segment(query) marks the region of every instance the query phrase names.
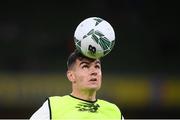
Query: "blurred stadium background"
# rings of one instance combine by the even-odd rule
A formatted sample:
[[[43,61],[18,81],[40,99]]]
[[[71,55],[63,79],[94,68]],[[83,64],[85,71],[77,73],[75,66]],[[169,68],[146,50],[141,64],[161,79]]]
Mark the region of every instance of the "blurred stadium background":
[[[104,76],[102,88],[98,94],[98,98],[106,99],[115,103],[119,106],[125,118],[180,118],[180,66],[180,44],[178,30],[179,21],[178,20],[178,4],[172,1],[166,1],[160,2],[154,0],[150,1],[136,0],[123,0],[119,1],[105,0],[95,0],[87,1],[81,0],[75,1],[68,0],[56,2],[27,2],[7,1],[1,2],[0,13],[0,118],[28,118],[41,106],[48,96],[57,95],[62,95],[70,93],[71,89],[71,85],[66,76],[66,60],[70,52],[74,50],[73,39],[74,30],[79,23],[86,18],[92,16],[98,16],[103,18],[112,24],[116,33],[116,43],[113,51],[102,60]]]

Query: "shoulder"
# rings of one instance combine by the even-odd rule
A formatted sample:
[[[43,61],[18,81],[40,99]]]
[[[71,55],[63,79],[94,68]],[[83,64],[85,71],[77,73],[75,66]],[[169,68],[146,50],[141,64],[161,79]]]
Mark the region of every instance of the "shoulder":
[[[51,102],[51,101],[56,102],[63,100],[65,100],[69,98],[69,96],[67,95],[63,95],[65,96],[52,96],[48,98],[48,101]]]
[[[98,99],[97,104],[101,105],[100,106],[109,110],[113,110],[114,112],[114,110],[121,113],[121,112],[118,106],[114,103],[104,100],[102,100]]]
[[[96,101],[100,104],[109,106],[113,107],[117,107],[117,105],[111,102],[104,100],[99,99]]]
[[[99,105],[101,109],[101,110],[106,111],[106,114],[109,114],[111,116],[116,116],[122,119],[123,117],[121,111],[118,106],[114,103],[104,100],[102,100],[98,99],[97,101],[97,105],[98,103]]]
[[[49,107],[52,108],[50,107],[57,108],[57,104],[59,106],[61,106],[65,104],[70,104],[67,102],[71,101],[68,99],[70,98],[69,95],[66,95],[62,96],[52,96],[48,98]]]
[[[68,96],[70,95],[65,95],[63,96],[50,96],[49,99],[60,99],[61,98],[62,99],[70,97]]]
[[[57,100],[63,97],[61,96],[51,96],[47,98],[49,99],[47,100]]]

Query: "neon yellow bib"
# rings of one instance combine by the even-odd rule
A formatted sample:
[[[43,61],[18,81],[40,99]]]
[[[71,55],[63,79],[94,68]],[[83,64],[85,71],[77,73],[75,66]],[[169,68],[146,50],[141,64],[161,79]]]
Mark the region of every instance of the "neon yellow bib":
[[[121,113],[117,106],[114,104],[107,102],[103,100],[98,100],[95,102],[90,102],[82,100],[79,99],[69,95],[68,95],[60,97],[61,96],[54,96],[49,98],[49,102],[50,112],[51,119],[71,120],[120,120],[121,118]]]

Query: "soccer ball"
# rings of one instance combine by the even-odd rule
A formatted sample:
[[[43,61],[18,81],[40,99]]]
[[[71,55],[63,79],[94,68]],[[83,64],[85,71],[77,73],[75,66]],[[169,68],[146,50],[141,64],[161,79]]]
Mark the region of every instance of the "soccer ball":
[[[115,34],[114,30],[110,24],[108,22],[101,18],[97,17],[89,17],[91,18],[87,18],[80,23],[77,27],[74,34],[74,40],[76,48],[84,55],[87,57],[94,59],[97,59],[103,57],[109,53],[111,51],[115,44]]]

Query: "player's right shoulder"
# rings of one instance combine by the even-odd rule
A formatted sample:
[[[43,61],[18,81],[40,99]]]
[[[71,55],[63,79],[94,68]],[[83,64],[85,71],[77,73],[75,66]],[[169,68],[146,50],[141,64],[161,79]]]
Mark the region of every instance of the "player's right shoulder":
[[[68,95],[63,95],[65,96],[50,96],[48,99],[49,108],[50,107],[57,107],[57,104],[60,105],[64,104],[68,101],[69,97]]]
[[[59,98],[63,96],[61,96],[51,96],[48,98]]]
[[[54,102],[66,99],[68,96],[69,95],[65,95],[63,96],[50,96],[48,99],[49,102],[52,101]]]
[[[52,96],[48,97],[48,101],[50,99],[59,99],[63,96]]]

